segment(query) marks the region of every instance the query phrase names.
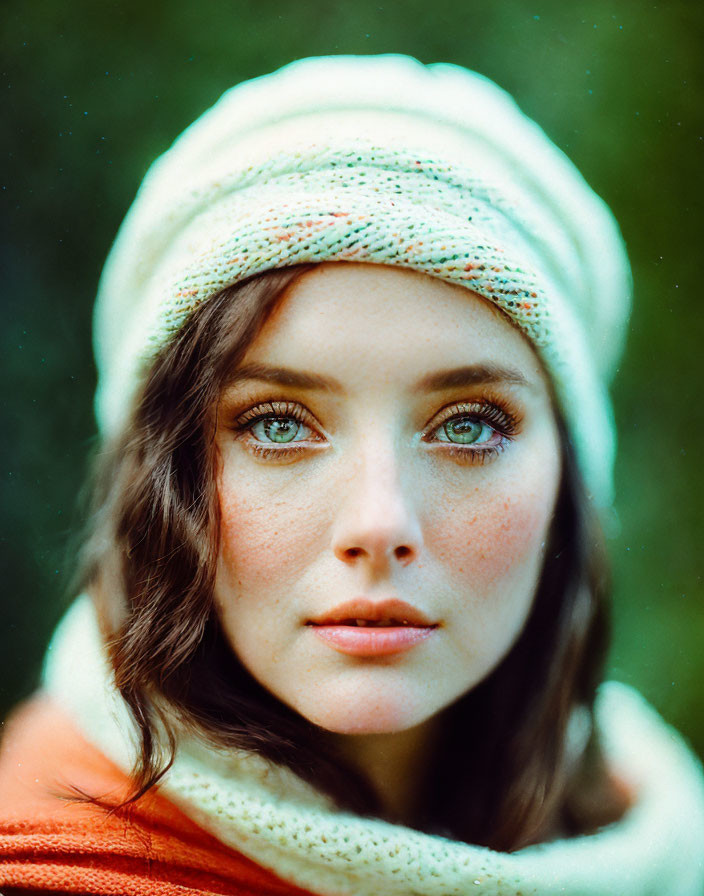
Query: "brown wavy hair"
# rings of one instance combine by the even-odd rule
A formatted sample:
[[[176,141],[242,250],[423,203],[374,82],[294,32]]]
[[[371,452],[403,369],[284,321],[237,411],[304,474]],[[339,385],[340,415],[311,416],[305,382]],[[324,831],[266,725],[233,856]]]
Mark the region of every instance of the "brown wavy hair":
[[[334,798],[340,807],[368,817],[384,817],[379,797],[366,777],[347,763],[315,726],[264,689],[244,668],[227,643],[214,608],[213,594],[220,525],[216,483],[215,414],[223,386],[294,279],[311,265],[267,272],[225,289],[200,306],[151,363],[122,434],[100,450],[94,469],[91,513],[77,583],[95,598],[117,685],[132,714],[141,738],[141,755],[133,773],[135,801],[158,782],[173,761],[176,724],[188,727],[215,745],[250,750],[286,767]],[[551,831],[580,834],[614,818],[621,812],[618,793],[607,771],[593,724],[585,748],[570,757],[568,723],[577,707],[588,723],[607,648],[607,568],[601,531],[584,493],[569,440],[561,426],[562,476],[543,567],[529,619],[511,651],[485,680],[446,709],[434,757],[427,764],[420,810],[407,822],[417,829],[507,851],[549,836]]]

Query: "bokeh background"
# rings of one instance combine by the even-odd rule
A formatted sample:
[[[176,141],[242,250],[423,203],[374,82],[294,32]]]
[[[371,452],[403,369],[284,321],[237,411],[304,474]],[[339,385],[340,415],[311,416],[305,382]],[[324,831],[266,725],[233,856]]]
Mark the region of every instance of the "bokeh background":
[[[617,511],[620,522],[609,541],[615,580],[614,636],[609,674],[637,686],[704,756],[704,616],[702,492],[703,377],[702,259],[704,140],[704,4],[674,0],[656,4],[642,0],[528,3],[521,0],[406,0],[402,3],[259,0],[4,1],[2,7],[2,296],[2,440],[0,459],[3,519],[0,648],[0,717],[35,687],[42,654],[52,629],[71,598],[68,590],[80,517],[75,507],[95,437],[92,409],[94,374],[90,345],[91,308],[100,269],[119,224],[150,162],[199,114],[235,82],[264,73],[301,56],[332,53],[405,52],[425,62],[450,61],[480,70],[506,88],[569,156],[617,214],[632,258],[636,302],[626,356],[613,389],[620,434]]]

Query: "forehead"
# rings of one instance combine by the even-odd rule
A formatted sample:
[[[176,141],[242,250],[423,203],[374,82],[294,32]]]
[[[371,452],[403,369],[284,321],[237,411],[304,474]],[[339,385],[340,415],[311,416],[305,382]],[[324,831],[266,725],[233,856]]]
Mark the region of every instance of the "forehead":
[[[364,372],[380,376],[413,375],[422,370],[465,364],[496,364],[517,368],[530,380],[543,380],[542,366],[527,338],[496,308],[466,288],[402,268],[371,264],[327,263],[304,274],[290,286],[246,354],[243,362],[262,362],[335,371],[341,376],[359,376]]]

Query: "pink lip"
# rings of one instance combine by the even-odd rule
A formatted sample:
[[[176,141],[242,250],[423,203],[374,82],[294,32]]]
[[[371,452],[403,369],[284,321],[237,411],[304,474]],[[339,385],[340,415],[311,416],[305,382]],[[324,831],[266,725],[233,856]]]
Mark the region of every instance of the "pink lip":
[[[428,638],[438,626],[417,608],[396,598],[391,598],[378,602],[362,597],[346,602],[311,620],[307,623],[318,637],[330,646],[342,653],[357,656],[385,656],[405,651]],[[359,626],[354,623],[356,619],[376,623],[387,621],[389,625],[377,626]]]
[[[341,624],[311,625],[314,633],[327,644],[342,653],[355,656],[385,656],[405,651],[428,638],[435,630],[435,626],[416,627],[412,626],[359,627]]]
[[[372,622],[380,622],[386,619],[422,627],[434,624],[427,616],[415,607],[394,597],[380,602],[374,602],[368,598],[360,597],[344,603],[310,620],[309,624],[318,625],[328,625],[358,619],[362,619]]]

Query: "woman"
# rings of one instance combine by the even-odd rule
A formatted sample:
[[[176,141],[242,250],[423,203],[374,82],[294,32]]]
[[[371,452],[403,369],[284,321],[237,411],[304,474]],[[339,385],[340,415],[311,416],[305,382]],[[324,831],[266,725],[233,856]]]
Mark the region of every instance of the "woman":
[[[309,59],[234,89],[198,120],[151,169],[110,253],[96,303],[97,414],[105,446],[98,460],[91,525],[79,573],[83,593],[49,645],[42,692],[10,721],[0,757],[0,883],[22,890],[92,893],[548,894],[700,894],[703,883],[704,799],[700,766],[679,739],[630,688],[600,683],[606,640],[606,576],[600,524],[611,504],[612,426],[606,387],[620,353],[628,313],[630,278],[622,241],[610,214],[567,160],[494,84],[463,69],[392,56]]]

